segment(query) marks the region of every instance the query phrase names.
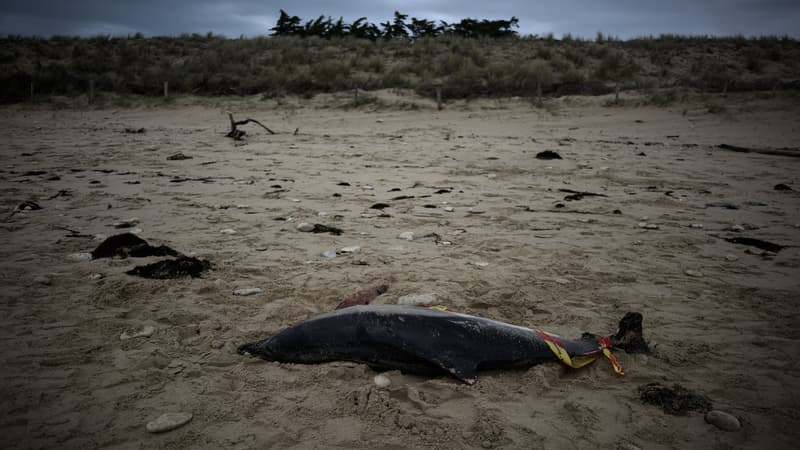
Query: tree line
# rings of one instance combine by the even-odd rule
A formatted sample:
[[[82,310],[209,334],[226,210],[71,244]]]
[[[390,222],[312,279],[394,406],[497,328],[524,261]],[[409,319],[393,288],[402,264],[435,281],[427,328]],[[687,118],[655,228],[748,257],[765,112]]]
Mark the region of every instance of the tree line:
[[[375,40],[380,39],[414,39],[444,35],[454,35],[470,38],[488,37],[493,38],[516,36],[514,28],[518,28],[518,20],[515,16],[508,20],[479,20],[466,18],[456,23],[450,23],[443,21],[436,22],[429,20],[412,17],[408,23],[408,15],[395,11],[393,20],[380,23],[380,26],[368,22],[366,17],[362,17],[349,24],[344,22],[342,17],[335,21],[330,17],[320,16],[316,19],[304,21],[299,17],[290,15],[281,9],[280,14],[275,27],[270,29],[272,36],[291,36],[308,37],[315,36],[327,39],[349,36],[356,38]]]

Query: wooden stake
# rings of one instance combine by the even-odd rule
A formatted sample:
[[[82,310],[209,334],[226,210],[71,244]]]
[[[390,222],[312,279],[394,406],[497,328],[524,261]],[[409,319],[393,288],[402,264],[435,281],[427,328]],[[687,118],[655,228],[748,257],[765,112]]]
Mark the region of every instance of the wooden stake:
[[[442,104],[442,87],[440,86],[436,86],[436,94],[437,108],[440,112],[443,109]]]
[[[165,98],[168,97],[168,81],[164,81],[163,90],[164,94],[163,94]]]

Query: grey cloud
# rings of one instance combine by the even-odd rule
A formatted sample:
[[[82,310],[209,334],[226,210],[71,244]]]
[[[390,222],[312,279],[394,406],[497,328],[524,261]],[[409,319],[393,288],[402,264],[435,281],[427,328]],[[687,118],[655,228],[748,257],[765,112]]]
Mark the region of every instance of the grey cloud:
[[[624,38],[663,33],[692,34],[752,35],[771,34],[799,36],[800,0],[611,0],[602,2],[595,0],[500,0],[489,2],[460,2],[452,0],[409,0],[341,1],[297,0],[293,2],[254,0],[213,1],[209,0],[74,0],[3,0],[0,4],[0,34],[57,35],[125,34],[140,31],[147,35],[175,35],[185,32],[205,33],[211,31],[231,37],[266,34],[275,21],[281,8],[306,20],[322,15],[337,18],[341,15],[348,23],[365,15],[373,24],[390,20],[395,10],[420,18],[455,21],[465,17],[495,19],[515,17],[520,19],[520,32],[541,34],[552,32],[557,36],[567,33],[590,37],[598,31]]]

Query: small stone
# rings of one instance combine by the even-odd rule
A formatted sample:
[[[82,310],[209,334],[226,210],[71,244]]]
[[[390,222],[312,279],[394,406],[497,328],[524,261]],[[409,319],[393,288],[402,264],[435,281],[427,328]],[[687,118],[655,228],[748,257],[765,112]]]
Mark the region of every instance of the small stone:
[[[225,341],[219,340],[214,340],[210,343],[210,347],[214,349],[220,349],[224,347],[225,343]]]
[[[741,423],[736,417],[723,411],[714,410],[709,412],[705,416],[705,421],[710,424],[711,424],[724,431],[735,431],[741,428]]]
[[[646,224],[644,228],[646,229],[653,230],[657,230],[659,229],[659,225],[655,224]]]
[[[113,227],[118,229],[131,228],[135,227],[140,221],[140,219],[134,217],[129,219],[114,223]]]
[[[144,326],[141,330],[132,333],[124,332],[120,335],[120,340],[129,340],[134,338],[143,337],[150,337],[154,333],[155,329],[153,326]]]
[[[300,199],[292,198],[290,198],[289,201],[296,203],[300,203],[301,201]]]
[[[314,225],[310,223],[303,222],[299,224],[296,227],[297,230],[303,232],[310,232],[314,229]]]
[[[484,214],[485,212],[486,211],[477,208],[471,207],[472,208],[468,208],[467,213],[470,214],[476,214],[474,215],[480,214]]]
[[[335,258],[337,255],[336,251],[332,250],[327,250],[325,251],[320,255],[326,258]]]
[[[223,234],[232,235],[237,233],[237,231],[233,229],[229,228],[228,229],[224,229],[219,231]]]
[[[401,239],[411,241],[414,239],[414,233],[410,231],[405,231],[407,232],[403,232],[398,235],[398,239]]]
[[[704,227],[704,225],[699,223],[693,223],[689,225],[690,228],[699,229],[705,228]]]
[[[317,213],[317,216],[324,217],[325,217],[329,215],[329,213],[325,211],[321,211]]]
[[[636,225],[641,228],[645,228],[648,224],[645,222],[640,222]]]
[[[69,259],[76,261],[85,261],[93,259],[91,253],[85,252],[80,252],[78,253],[73,253],[69,255],[68,256]]]
[[[249,209],[250,207],[249,205],[245,204],[237,204],[236,207],[238,209]]]
[[[450,206],[446,206],[448,207],[444,207],[443,210],[447,212],[453,212],[454,210],[454,208]]]
[[[373,379],[374,383],[377,387],[382,388],[388,387],[391,383],[391,381],[386,375],[380,374],[376,375]]]
[[[725,259],[730,262],[734,262],[738,260],[739,259],[737,256],[733,255],[727,255],[726,254]]]
[[[147,423],[146,426],[147,431],[151,433],[160,433],[170,431],[180,427],[192,420],[193,415],[190,413],[164,413],[155,420]]]
[[[638,245],[643,245],[643,241],[639,240],[637,240],[633,242],[633,245],[640,246]]]
[[[435,296],[432,294],[412,294],[400,297],[397,302],[398,305],[429,305],[435,302]]]
[[[745,230],[745,227],[737,224],[730,227],[729,226],[729,231],[736,232],[740,232]]]
[[[482,262],[474,262],[473,264],[476,266],[481,268],[489,266],[489,264],[488,262],[484,262],[480,261]]]
[[[339,249],[338,253],[349,253],[351,254],[360,252],[361,248],[360,246],[347,246],[349,247],[344,247],[340,249]]]
[[[234,296],[235,295],[242,296],[249,296],[258,294],[263,292],[263,289],[259,288],[241,288],[233,291]]]
[[[93,273],[88,276],[89,281],[90,280],[95,281],[104,278],[104,275],[100,273]]]
[[[690,269],[686,269],[684,272],[687,276],[696,277],[703,277],[703,275],[701,272],[694,270]]]

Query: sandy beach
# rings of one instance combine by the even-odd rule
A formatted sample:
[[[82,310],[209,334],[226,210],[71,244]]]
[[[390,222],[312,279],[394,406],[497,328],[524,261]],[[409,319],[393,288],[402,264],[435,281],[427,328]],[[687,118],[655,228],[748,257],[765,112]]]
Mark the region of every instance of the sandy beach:
[[[702,101],[670,106],[604,106],[607,97],[562,97],[539,109],[520,99],[451,102],[438,112],[431,101],[384,91],[389,106],[376,111],[337,108],[348,96],[321,95],[309,100],[181,99],[159,106],[96,109],[14,105],[0,107],[1,168],[0,326],[0,443],[3,448],[233,448],[386,448],[518,448],[569,449],[794,448],[800,436],[800,268],[800,157],[719,149],[720,143],[760,150],[800,147],[800,103],[757,93],[717,99],[726,108],[713,114]],[[347,362],[316,365],[279,364],[236,354],[237,345],[275,334],[287,326],[334,308],[343,298],[380,283],[390,287],[375,303],[392,304],[405,295],[428,294],[453,310],[577,338],[583,331],[611,334],[626,311],[642,312],[652,354],[615,353],[627,374],[620,378],[605,359],[577,371],[555,363],[519,370],[482,372],[473,387],[448,377],[428,378],[388,371],[389,387],[376,387],[370,367]],[[212,263],[201,277],[151,281],[124,272],[160,258],[85,259],[104,238],[127,231]],[[715,408],[738,417],[742,428],[725,432],[705,422],[703,413],[674,416],[639,400],[638,386],[653,382],[682,385],[711,399]],[[150,434],[145,425],[168,411],[191,413],[192,421],[170,432]],[[264,122],[275,135],[249,123],[245,141],[229,140],[227,111]],[[776,253],[725,240],[740,236],[787,246]],[[342,228],[340,236],[297,231],[303,221]],[[353,246],[360,251],[326,258],[321,253]],[[562,160],[536,159],[545,149],[559,153]],[[238,288],[261,288],[256,296],[233,295]],[[126,220],[133,228],[114,228]],[[397,237],[412,231],[412,241]]]

